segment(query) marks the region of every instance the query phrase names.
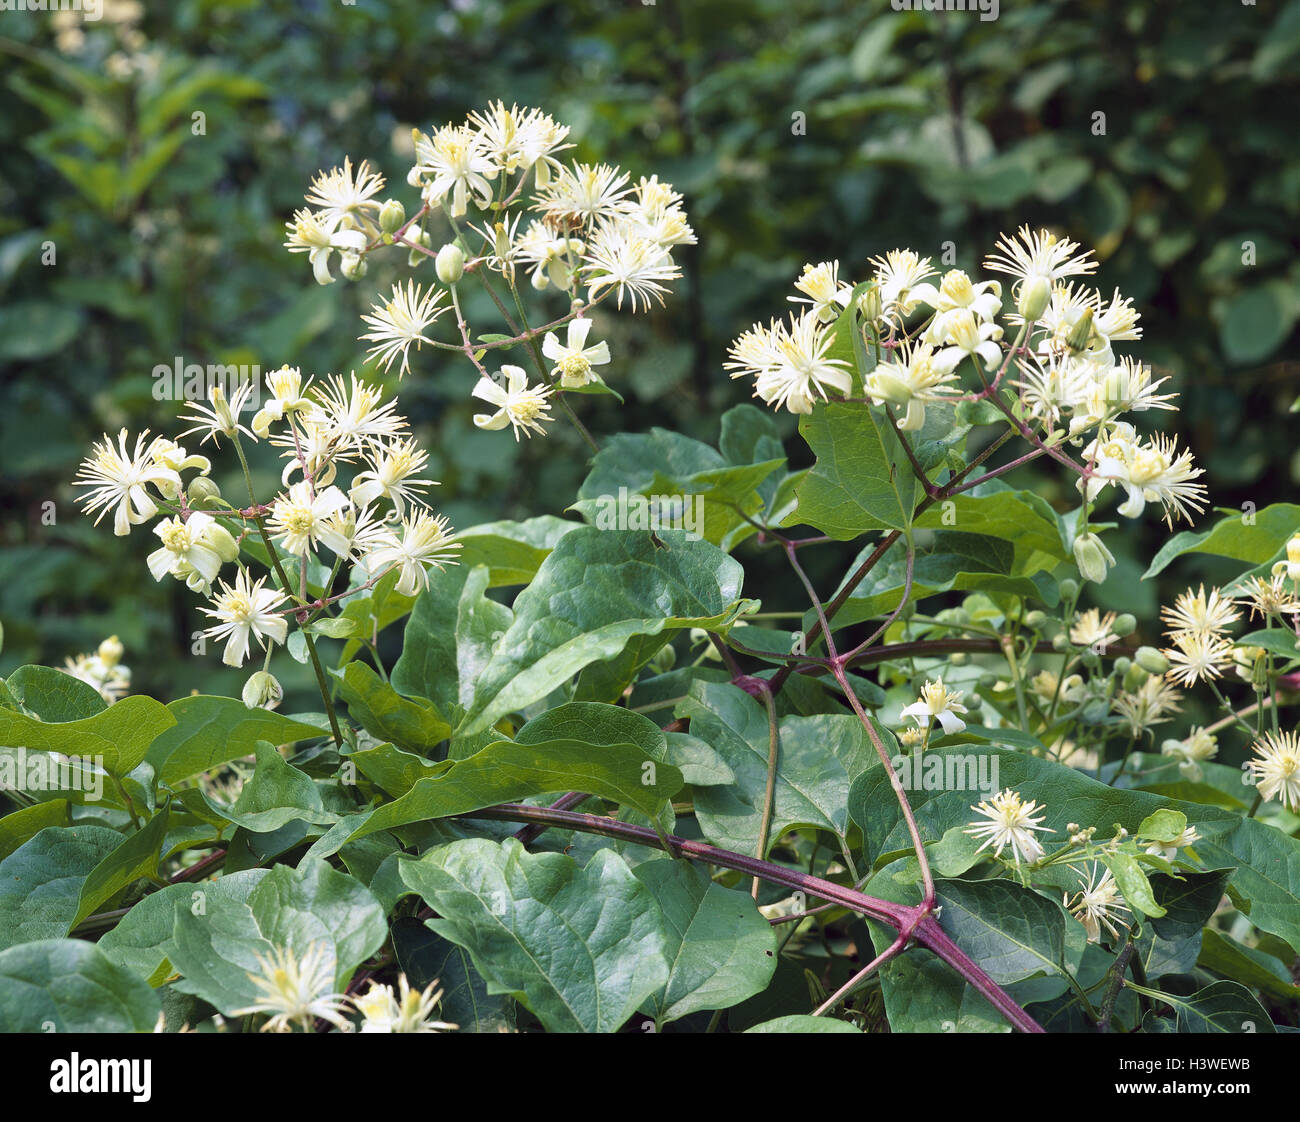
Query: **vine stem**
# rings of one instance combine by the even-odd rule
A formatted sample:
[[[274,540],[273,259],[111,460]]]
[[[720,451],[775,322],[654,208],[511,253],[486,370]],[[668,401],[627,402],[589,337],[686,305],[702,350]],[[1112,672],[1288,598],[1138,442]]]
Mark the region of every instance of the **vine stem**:
[[[537,823],[544,826],[576,830],[661,849],[678,858],[706,862],[803,892],[892,926],[902,939],[901,947],[914,940],[951,966],[1017,1029],[1027,1033],[1043,1033],[1042,1027],[949,938],[925,905],[905,905],[873,897],[815,876],[704,843],[671,836],[664,838],[652,830],[601,816],[509,803],[453,816],[458,818]]]

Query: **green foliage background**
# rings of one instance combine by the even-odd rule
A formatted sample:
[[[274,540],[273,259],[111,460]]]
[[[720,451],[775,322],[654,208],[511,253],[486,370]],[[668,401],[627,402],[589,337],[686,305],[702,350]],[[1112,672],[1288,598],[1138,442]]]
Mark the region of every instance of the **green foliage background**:
[[[446,5],[394,0],[183,0],[135,5],[104,0],[105,19],[70,35],[47,12],[0,15],[0,67],[8,109],[0,118],[0,465],[0,619],[6,628],[0,675],[26,662],[57,663],[117,632],[137,673],[133,689],[169,699],[191,691],[234,693],[243,676],[188,654],[196,601],[176,582],[153,585],[142,562],[152,539],[143,532],[124,542],[76,511],[69,482],[91,439],[125,426],[176,432],[174,403],[153,400],[153,368],[174,363],[295,364],[314,374],[363,368],[358,315],[390,280],[378,266],[360,283],[316,287],[304,260],[282,250],[283,226],[317,169],[370,157],[402,198],[410,126],[432,127],[496,98],[541,106],[574,128],[580,158],[618,161],[635,176],[656,173],[681,189],[700,241],[666,310],[618,323],[610,377],[629,405],[591,398],[586,419],[597,434],[664,426],[712,441],[720,413],[744,395],[720,368],[729,339],[782,306],[802,262],[838,257],[845,273],[860,279],[870,256],[903,244],[975,268],[1001,230],[1046,223],[1098,249],[1100,288],[1118,287],[1144,313],[1141,357],[1174,375],[1183,410],[1175,423],[1207,470],[1213,503],[1228,507],[1290,499],[1300,471],[1292,440],[1300,282],[1300,154],[1294,145],[1300,2],[1208,5],[1003,0],[996,22],[968,13],[895,12],[884,0],[573,0],[464,0]],[[399,389],[402,405],[433,454],[438,503],[457,525],[564,512],[586,472],[584,451],[566,427],[522,445],[471,427],[471,369],[424,351]],[[1103,592],[1111,606],[1150,615],[1163,592],[1135,579],[1165,537],[1156,523],[1110,536],[1122,567]],[[1045,471],[1036,489],[1061,506],[1069,482]],[[275,479],[270,459],[260,465],[266,491]]]

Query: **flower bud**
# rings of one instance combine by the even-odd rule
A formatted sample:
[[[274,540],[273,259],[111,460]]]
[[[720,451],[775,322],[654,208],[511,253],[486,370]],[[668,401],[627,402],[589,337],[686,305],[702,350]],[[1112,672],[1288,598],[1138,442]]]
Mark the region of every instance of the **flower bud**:
[[[208,476],[196,476],[189,484],[186,490],[187,502],[192,509],[199,510],[208,509],[210,505],[216,505],[213,501],[221,498],[221,492],[218,484]]]
[[[368,264],[363,255],[352,252],[343,252],[340,258],[340,272],[346,279],[355,281],[364,277],[368,271]]]
[[[1059,590],[1062,601],[1072,601],[1079,595],[1079,583],[1071,578],[1067,578],[1059,582]]]
[[[1287,558],[1286,565],[1286,570],[1288,578],[1294,581],[1300,581],[1300,533],[1288,540],[1286,547]]]
[[[97,655],[105,667],[112,668],[118,664],[124,652],[124,646],[115,634],[100,643],[97,649]]]
[[[659,674],[666,673],[674,667],[676,660],[675,649],[669,644],[660,649],[650,660],[649,665],[652,672]]]
[[[1143,646],[1138,648],[1134,658],[1135,663],[1150,674],[1155,675],[1161,675],[1169,670],[1169,662],[1165,655],[1155,648],[1148,646]]]
[[[421,229],[415,232],[408,230],[404,240],[425,248],[431,248],[431,237],[425,230]],[[416,248],[412,248],[408,254],[408,267],[415,268],[426,259],[427,255]]]
[[[954,652],[949,655],[949,661],[952,666],[963,666],[969,661],[969,655],[965,652]]]
[[[864,321],[873,322],[879,319],[883,312],[883,305],[879,285],[874,283],[860,296],[858,303],[859,313]]]
[[[1094,333],[1093,320],[1093,311],[1091,307],[1087,307],[1078,321],[1067,335],[1067,347],[1076,354],[1087,350],[1090,344]]]
[[[1038,610],[1033,610],[1025,615],[1022,620],[1023,625],[1031,629],[1040,629],[1045,623],[1047,618],[1045,612]]]
[[[1121,613],[1115,620],[1111,629],[1115,635],[1122,638],[1131,634],[1136,630],[1137,622],[1135,617],[1129,613]]]
[[[1132,663],[1122,677],[1123,688],[1126,692],[1135,693],[1152,675],[1138,663]]]
[[[242,699],[247,708],[275,709],[280,703],[283,697],[283,690],[277,679],[267,671],[258,671],[249,678],[242,691]]]
[[[1054,650],[1063,652],[1069,648],[1071,644],[1068,635],[1064,632],[1060,632],[1052,638],[1052,646]]]
[[[1021,284],[1017,305],[1017,310],[1027,323],[1033,323],[1041,317],[1050,302],[1051,296],[1051,282],[1045,277],[1040,275],[1028,278]]]
[[[203,540],[209,546],[217,552],[223,562],[229,563],[235,561],[239,554],[239,545],[226,528],[214,521],[206,529]]]
[[[1126,656],[1120,656],[1113,661],[1113,670],[1116,675],[1121,677],[1126,674],[1133,664],[1131,659]]]
[[[460,281],[464,272],[465,256],[463,251],[454,243],[446,243],[438,252],[435,262],[435,270],[439,280],[446,285],[454,285]]]
[[[1114,564],[1114,557],[1096,534],[1086,533],[1076,537],[1073,547],[1074,557],[1084,580],[1100,583],[1105,580],[1109,566]]]
[[[399,199],[389,199],[382,206],[379,215],[379,225],[382,232],[389,235],[393,234],[406,222],[405,208]]]
[[[510,240],[505,225],[501,222],[497,222],[494,227],[494,253],[496,257],[503,261],[507,260],[510,255]]]

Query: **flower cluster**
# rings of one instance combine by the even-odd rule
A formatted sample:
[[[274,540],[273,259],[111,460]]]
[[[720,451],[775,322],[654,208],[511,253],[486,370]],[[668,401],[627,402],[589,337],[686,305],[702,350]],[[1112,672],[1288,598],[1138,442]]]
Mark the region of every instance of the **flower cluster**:
[[[677,191],[654,176],[634,181],[616,165],[560,161],[570,130],[542,111],[497,101],[463,121],[413,135],[414,158],[406,183],[419,191],[421,206],[409,220],[401,200],[380,198],[386,182],[364,161],[354,168],[350,159],[313,179],[306,203],[287,225],[287,249],[308,255],[318,283],[331,284],[334,257],[343,276],[354,281],[366,275],[368,254],[385,245],[405,246],[412,269],[432,258],[437,279],[427,284],[399,283],[364,316],[368,354],[387,370],[399,359],[402,376],[410,370],[410,351],[427,346],[459,352],[472,359],[480,378],[471,393],[497,407],[494,413],[475,414],[474,423],[483,429],[511,428],[515,436],[543,433],[551,394],[564,391],[599,392],[605,383],[596,368],[611,362],[606,342],[587,343],[592,326],[588,313],[612,295],[615,306],[637,312],[663,300],[680,271],[672,251],[696,241]],[[508,334],[480,335],[476,345],[464,317],[459,288],[469,276],[481,282],[498,307]],[[566,300],[566,312],[543,327],[530,329],[518,281],[522,272],[537,293],[557,293]],[[503,365],[492,375],[481,360],[489,350],[525,345],[541,380],[533,385],[521,365]],[[437,339],[434,326],[452,311],[460,341]],[[449,240],[435,251],[431,225],[447,229]],[[509,301],[496,292],[493,276],[509,288]],[[565,342],[553,329],[568,324]]]
[[[916,433],[925,425],[927,405],[989,400],[1043,453],[1063,445],[1079,449],[1075,468],[1087,510],[1111,486],[1125,494],[1118,513],[1137,518],[1149,503],[1158,504],[1170,525],[1175,516],[1189,519],[1206,504],[1206,492],[1190,453],[1164,434],[1143,439],[1124,415],[1176,408],[1148,367],[1114,352],[1114,344],[1140,339],[1139,314],[1117,290],[1107,298],[1078,279],[1093,273],[1098,264],[1073,241],[1024,227],[1014,236],[1004,235],[983,267],[1012,279],[1009,294],[996,277],[974,278],[959,268],[940,274],[928,258],[900,248],[872,260],[870,278],[859,285],[841,278],[838,260],[805,265],[790,300],[799,306],[787,322],[757,323],[733,342],[725,365],[733,378],[752,377],[755,395],[771,406],[807,415],[819,401],[853,400],[854,376],[847,354],[857,351],[867,401],[888,413],[902,434]],[[1074,552],[1084,578],[1100,582],[1114,559],[1083,517],[1078,528]],[[1004,377],[1014,365],[1016,377],[1004,387]]]
[[[229,438],[245,471],[252,506],[239,509],[225,500],[211,475],[211,461],[168,439],[140,434],[132,447],[124,429],[115,444],[106,435],[82,464],[75,485],[89,489],[79,499],[98,521],[112,509],[115,533],[125,536],[133,526],[156,519],[153,529],[161,544],[147,559],[155,581],[170,576],[211,601],[203,611],[216,622],[203,634],[225,642],[223,662],[243,666],[254,639],[265,648],[286,642],[289,615],[297,613],[300,623],[395,571],[397,592],[411,597],[427,586],[429,569],[453,561],[459,547],[445,519],[428,509],[423,493],[436,482],[424,476],[428,456],[407,433],[408,423],[380,391],[355,377],[332,376],[314,385],[296,369],[284,367],[265,376],[269,398],[246,425],[242,416],[255,385],[243,382],[228,399],[220,383],[212,388],[207,404],[191,404],[187,435],[200,434],[200,443]],[[242,442],[266,439],[283,457],[282,490],[266,505],[255,501]],[[352,564],[361,581],[340,595],[308,596],[308,562],[318,560],[323,549],[334,555],[332,580],[344,564]],[[269,707],[279,700],[272,679],[250,703]],[[250,557],[245,542],[254,531],[261,539],[264,555]],[[271,571],[254,576],[252,565],[265,565],[271,557]],[[230,580],[218,575],[230,564],[237,567]],[[351,483],[344,485],[339,472],[350,471]]]
[[[314,1031],[316,1020],[324,1020],[344,1032],[352,1031],[352,1024],[344,1014],[350,1004],[362,1015],[361,1033],[432,1033],[457,1029],[458,1025],[431,1019],[443,995],[435,991],[436,979],[422,991],[412,990],[404,974],[400,978],[401,999],[395,998],[391,986],[372,983],[366,994],[356,998],[334,991],[336,959],[325,944],[311,944],[300,958],[289,946],[276,946],[269,955],[255,955],[259,970],[247,974],[261,994],[252,1005],[233,1011],[234,1016],[268,1015],[268,1020],[260,1027],[263,1032],[291,1032],[295,1025],[307,1032]]]
[[[120,661],[124,653],[124,648],[117,636],[113,635],[101,642],[94,654],[81,654],[65,659],[65,672],[93,687],[107,703],[111,704],[126,694],[130,687],[131,669]]]

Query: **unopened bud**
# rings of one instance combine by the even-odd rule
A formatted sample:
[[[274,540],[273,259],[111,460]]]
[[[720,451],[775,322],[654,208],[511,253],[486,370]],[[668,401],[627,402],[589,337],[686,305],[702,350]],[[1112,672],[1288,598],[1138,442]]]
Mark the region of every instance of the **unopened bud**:
[[[1136,630],[1137,622],[1135,617],[1130,613],[1121,613],[1115,620],[1111,628],[1112,632],[1117,636],[1122,638],[1131,634]]]
[[[394,234],[406,221],[405,208],[399,199],[389,199],[382,206],[379,215],[379,225],[382,232],[389,235]]]
[[[1032,323],[1038,320],[1047,308],[1051,298],[1051,282],[1045,277],[1040,275],[1027,278],[1021,286],[1018,299],[1017,310],[1027,323]]]
[[[117,665],[124,653],[124,646],[115,634],[100,643],[97,652],[99,659],[105,666],[110,668]]]
[[[1072,601],[1079,595],[1079,583],[1072,578],[1066,578],[1059,583],[1059,590],[1062,601]]]
[[[221,492],[218,484],[208,476],[198,476],[191,480],[186,489],[187,502],[192,509],[202,510],[207,508],[221,498]]]
[[[859,314],[866,322],[873,322],[879,319],[883,312],[883,305],[879,285],[874,283],[859,297],[858,306]]]
[[[1114,557],[1096,534],[1087,533],[1076,537],[1073,547],[1074,558],[1084,580],[1100,583],[1105,580],[1109,566],[1114,564]]]
[[[261,708],[271,710],[276,708],[283,698],[283,690],[277,679],[267,671],[258,671],[249,678],[242,691],[242,699],[247,708]]]
[[[438,252],[435,262],[435,270],[439,280],[444,284],[449,285],[457,284],[464,274],[465,254],[455,243],[446,243]]]
[[[1082,315],[1067,336],[1067,348],[1076,353],[1080,353],[1088,349],[1094,333],[1093,322],[1093,311],[1091,307],[1086,307]]]
[[[340,272],[346,279],[355,281],[364,277],[368,271],[368,263],[362,254],[353,252],[346,252],[341,254],[340,265]]]
[[[949,659],[950,664],[956,666],[963,666],[969,661],[969,655],[965,652],[958,651],[950,654]]]
[[[215,550],[223,562],[227,563],[234,562],[239,556],[239,546],[235,539],[225,527],[214,521],[208,525],[203,537],[204,544]]]
[[[1038,610],[1033,610],[1024,616],[1022,622],[1025,626],[1031,629],[1040,629],[1045,623],[1047,618],[1045,612]]]
[[[1136,652],[1134,658],[1135,663],[1150,674],[1155,675],[1161,675],[1167,672],[1169,668],[1169,662],[1165,655],[1155,648],[1148,646],[1141,646]]]
[[[1068,635],[1064,632],[1060,632],[1052,638],[1052,645],[1054,650],[1063,652],[1069,648],[1071,644]]]
[[[1125,675],[1133,664],[1131,659],[1126,656],[1120,656],[1113,661],[1113,671],[1117,676],[1121,676]]]
[[[1152,676],[1140,664],[1132,663],[1122,677],[1122,685],[1125,692],[1134,693]]]

